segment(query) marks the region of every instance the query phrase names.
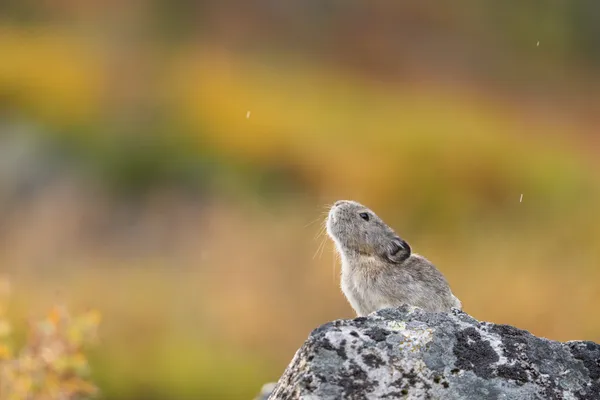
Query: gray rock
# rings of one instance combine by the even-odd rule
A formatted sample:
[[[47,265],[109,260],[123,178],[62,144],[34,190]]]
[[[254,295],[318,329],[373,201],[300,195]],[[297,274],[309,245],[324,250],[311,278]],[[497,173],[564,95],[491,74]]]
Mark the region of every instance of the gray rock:
[[[255,400],[267,400],[273,391],[276,385],[276,382],[271,382],[264,385],[263,386],[258,396],[253,399]]]
[[[304,344],[298,351],[271,393],[269,399],[517,399],[600,399],[600,345],[592,342],[577,341],[562,343],[537,337],[526,331],[509,326],[477,321],[465,313],[455,310],[451,313],[427,313],[417,308],[404,306],[397,309],[383,309],[366,317],[330,322],[314,330]]]

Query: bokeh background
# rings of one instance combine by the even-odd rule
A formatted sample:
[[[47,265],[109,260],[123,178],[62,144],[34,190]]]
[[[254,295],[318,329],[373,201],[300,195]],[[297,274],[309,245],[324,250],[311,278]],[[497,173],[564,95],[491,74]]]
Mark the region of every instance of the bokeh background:
[[[106,399],[251,399],[265,382],[276,380],[312,329],[330,320],[354,316],[339,289],[339,270],[330,245],[318,235],[327,205],[338,199],[355,199],[371,207],[420,253],[426,255],[444,272],[468,313],[481,320],[512,324],[553,340],[600,340],[600,159],[600,3],[592,0],[415,2],[251,0],[183,1],[8,0],[0,2],[0,269],[11,284],[10,312],[17,328],[58,302],[75,312],[93,307],[102,312],[101,343],[90,355],[93,374]]]

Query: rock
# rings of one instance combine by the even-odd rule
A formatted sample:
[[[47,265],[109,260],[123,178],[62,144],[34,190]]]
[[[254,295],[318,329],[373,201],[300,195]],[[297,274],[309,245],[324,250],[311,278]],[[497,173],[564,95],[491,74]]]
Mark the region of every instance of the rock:
[[[253,399],[255,400],[267,400],[274,389],[276,385],[276,382],[272,382],[264,385],[263,386],[258,396]]]
[[[465,313],[457,310],[450,313],[427,313],[417,308],[404,306],[396,309],[383,309],[366,317],[330,322],[314,330],[304,344],[298,351],[273,390],[269,399],[517,399],[600,399],[600,345],[593,342],[575,341],[562,343],[537,337],[526,331],[510,326],[477,321]]]

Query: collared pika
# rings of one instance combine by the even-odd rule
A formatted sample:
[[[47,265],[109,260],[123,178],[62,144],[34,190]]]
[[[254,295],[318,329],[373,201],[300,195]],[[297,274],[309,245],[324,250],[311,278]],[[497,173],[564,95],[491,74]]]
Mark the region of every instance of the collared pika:
[[[405,304],[419,307],[428,312],[448,312],[453,308],[461,309],[461,302],[453,295],[445,278],[432,263],[423,257],[412,252],[410,246],[403,240],[370,209],[354,201],[337,201],[330,209],[327,220],[327,233],[335,243],[342,260],[341,277],[341,287],[350,304],[360,317],[383,308],[396,307]]]

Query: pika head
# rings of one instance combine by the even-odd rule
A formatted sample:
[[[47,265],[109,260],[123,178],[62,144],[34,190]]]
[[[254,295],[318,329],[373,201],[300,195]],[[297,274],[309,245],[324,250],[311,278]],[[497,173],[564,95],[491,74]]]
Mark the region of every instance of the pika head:
[[[377,257],[392,263],[402,263],[411,256],[411,247],[402,239],[370,209],[354,201],[342,200],[336,202],[330,209],[327,220],[327,232],[334,242],[341,255],[357,254]]]

